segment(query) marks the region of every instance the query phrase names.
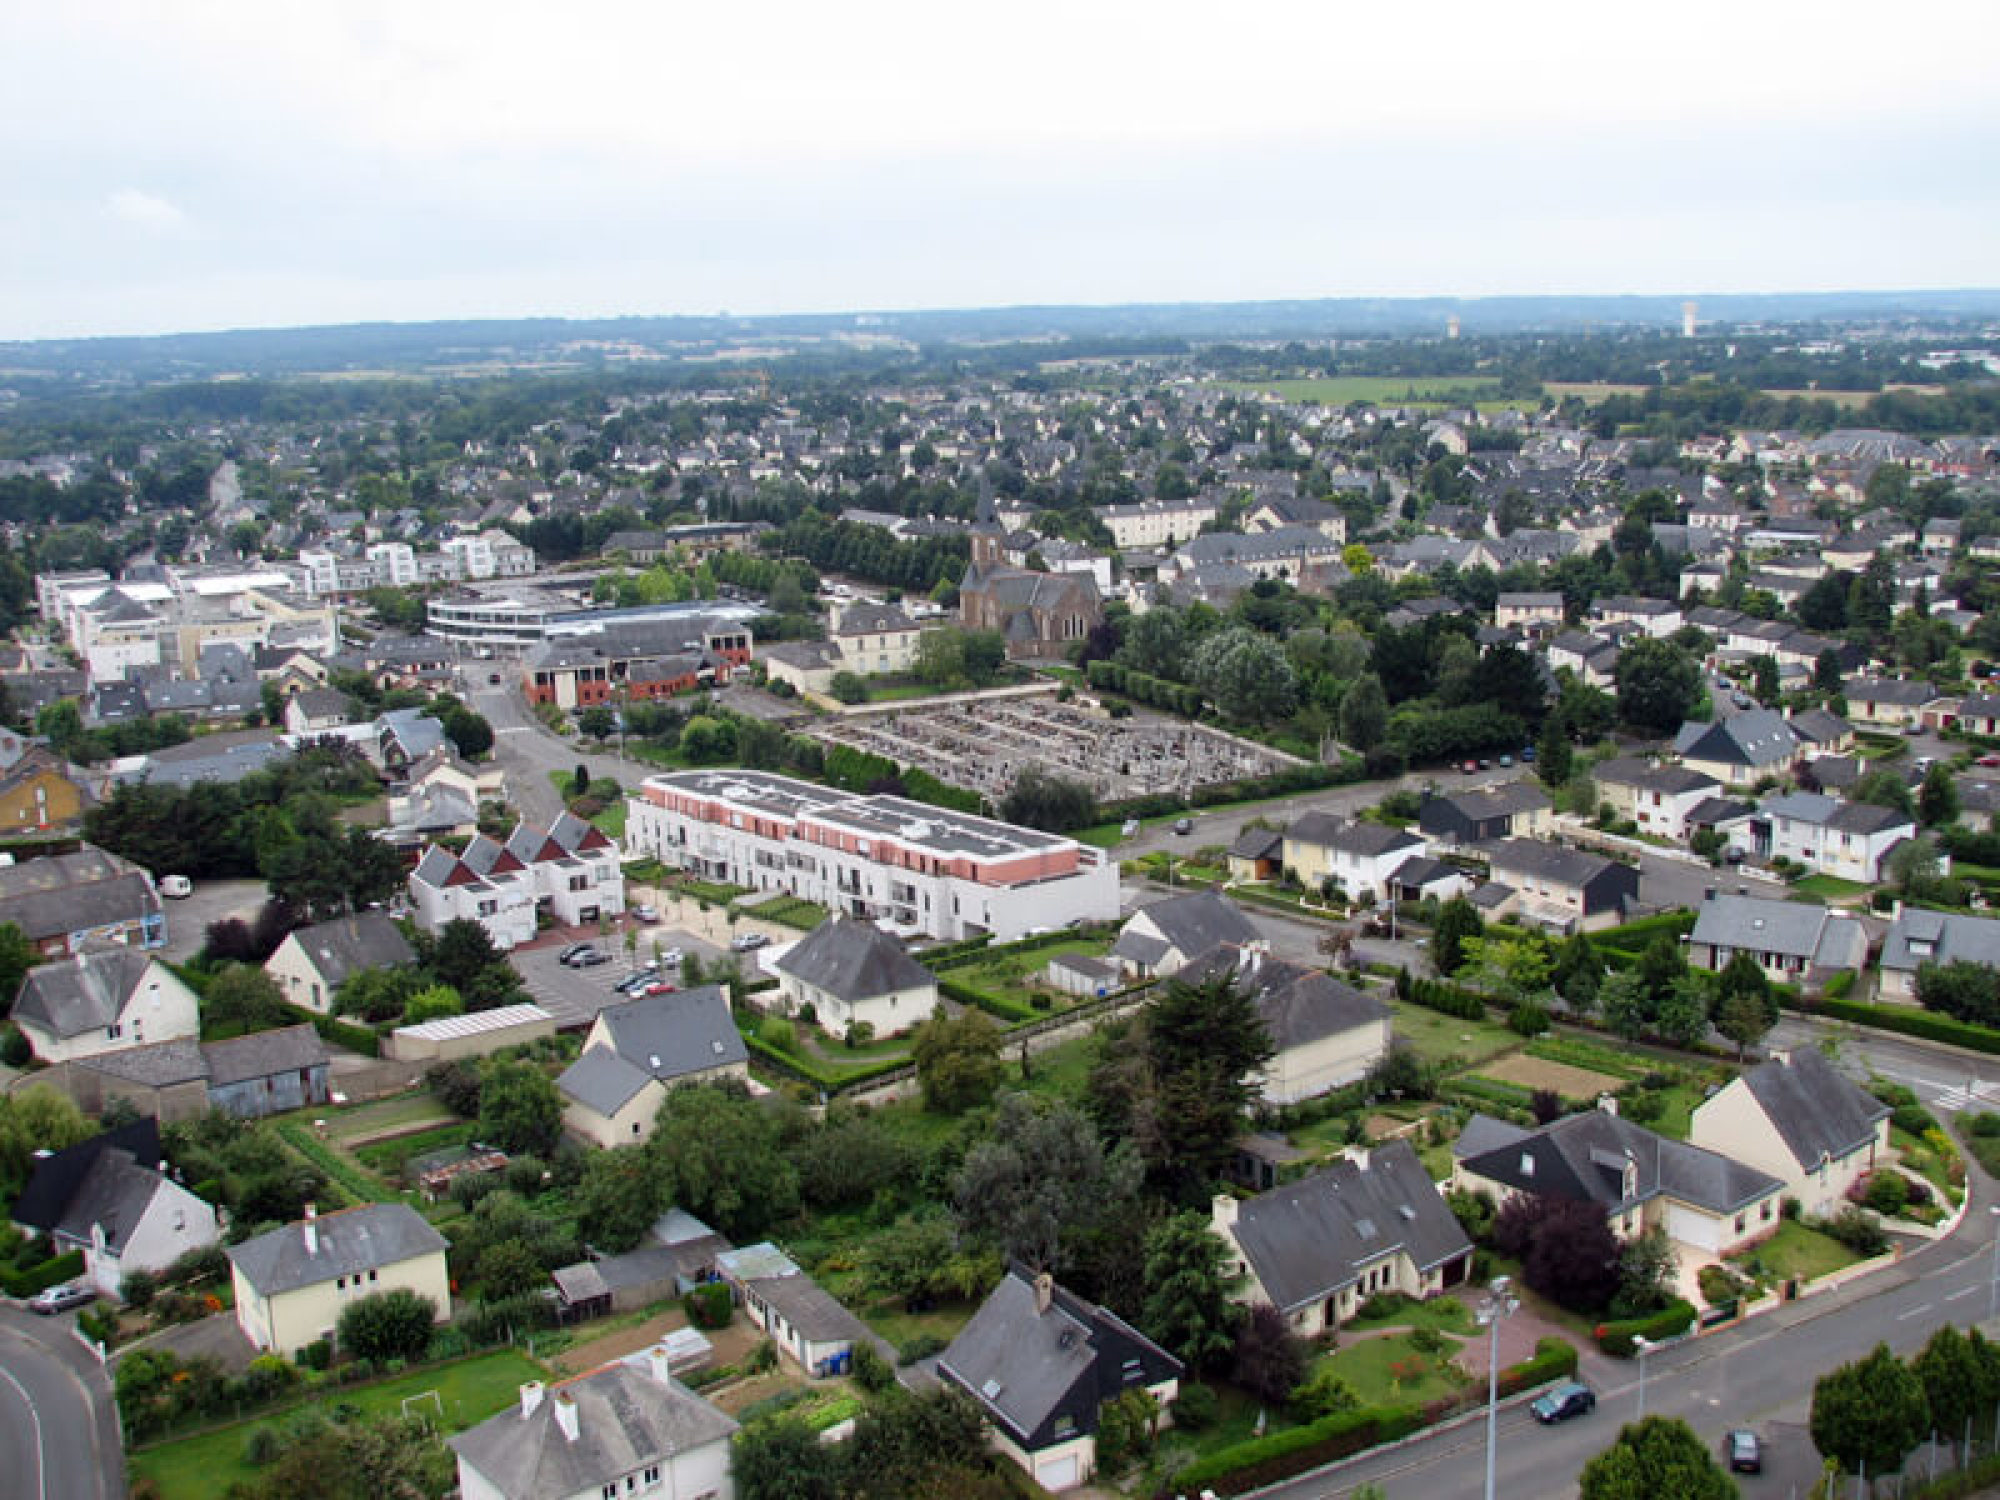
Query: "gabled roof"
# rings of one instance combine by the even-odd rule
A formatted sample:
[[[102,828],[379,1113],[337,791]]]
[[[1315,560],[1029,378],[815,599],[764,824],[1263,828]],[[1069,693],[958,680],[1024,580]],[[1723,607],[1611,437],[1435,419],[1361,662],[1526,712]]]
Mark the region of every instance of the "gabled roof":
[[[599,1045],[587,1048],[556,1080],[557,1089],[562,1094],[607,1117],[614,1115],[655,1080],[650,1072],[623,1059],[611,1048]]]
[[[1230,975],[1237,987],[1251,995],[1275,1047],[1282,1052],[1387,1020],[1391,1013],[1386,1004],[1320,970],[1232,946],[1218,946],[1190,960],[1177,977],[1197,984],[1217,975]]]
[[[283,1073],[303,1072],[328,1065],[330,1057],[325,1044],[311,1024],[302,1024],[253,1033],[223,1041],[203,1043],[201,1048],[211,1088],[271,1077]]]
[[[1677,796],[1692,792],[1720,790],[1720,784],[1712,776],[1680,766],[1658,765],[1639,757],[1624,757],[1605,762],[1596,767],[1593,776],[1598,783],[1633,787],[1642,790]]]
[[[98,1153],[78,1185],[51,1233],[74,1244],[90,1244],[94,1227],[102,1230],[107,1249],[114,1255],[122,1253],[128,1238],[156,1197],[164,1192],[192,1199],[194,1195],[162,1175],[159,1170],[140,1165],[129,1151],[113,1148]]]
[[[1815,1168],[1825,1156],[1838,1158],[1867,1145],[1874,1138],[1878,1122],[1893,1112],[1890,1108],[1832,1066],[1816,1049],[1807,1047],[1770,1060],[1742,1074],[1742,1080],[1800,1167]]]
[[[407,965],[415,961],[414,951],[396,924],[380,912],[371,912],[301,928],[289,935],[287,943],[296,943],[330,989],[336,988],[353,974],[369,969]]]
[[[603,831],[586,820],[565,809],[551,827],[549,837],[559,847],[571,854],[613,848],[613,842]]]
[[[1340,819],[1320,811],[1311,811],[1296,819],[1285,831],[1286,842],[1315,846],[1366,858],[1372,858],[1402,850],[1414,850],[1423,847],[1423,840],[1403,829],[1369,821]]]
[[[1467,1171],[1517,1190],[1597,1203],[1614,1213],[1663,1195],[1717,1214],[1730,1213],[1781,1188],[1779,1180],[1712,1151],[1665,1138],[1605,1110],[1592,1108],[1566,1117],[1480,1155],[1461,1158]],[[1632,1190],[1627,1194],[1624,1177],[1628,1162],[1633,1170]]]
[[[1113,951],[1121,956],[1149,963],[1137,950],[1150,935],[1134,925],[1142,916],[1173,950],[1188,958],[1222,944],[1242,945],[1259,941],[1258,930],[1243,911],[1218,891],[1208,890],[1162,900],[1141,909],[1126,925]]]
[[[478,885],[482,883],[479,875],[468,867],[460,858],[441,845],[432,845],[427,848],[411,876],[412,881],[440,889],[448,887]]]
[[[1773,766],[1791,758],[1798,749],[1799,739],[1782,715],[1770,709],[1753,709],[1710,723],[1686,722],[1676,736],[1673,750],[1682,757],[1750,768]]]
[[[1923,963],[1964,961],[2000,968],[2000,920],[1907,907],[1894,923],[1884,941],[1880,965],[1886,971],[1915,972]]]
[[[714,1445],[727,1443],[739,1424],[673,1379],[660,1380],[636,1361],[611,1364],[549,1389],[526,1416],[518,1402],[476,1426],[446,1439],[450,1447],[506,1500],[537,1500],[595,1492],[642,1469]],[[558,1402],[574,1413],[576,1437],[569,1439],[558,1418]]]
[[[1471,1250],[1471,1244],[1407,1141],[1397,1140],[1372,1150],[1363,1164],[1347,1158],[1242,1203],[1238,1208],[1233,1236],[1267,1295],[1282,1312],[1303,1307],[1357,1281],[1361,1269],[1394,1252],[1406,1253],[1419,1270],[1429,1270]]]
[[[1482,823],[1505,817],[1509,818],[1523,813],[1549,810],[1553,805],[1545,792],[1531,780],[1519,779],[1482,788],[1440,794],[1432,800],[1449,808],[1467,821]]]
[[[274,1296],[446,1249],[446,1240],[414,1210],[401,1202],[364,1205],[317,1217],[313,1222],[318,1249],[310,1249],[304,1223],[290,1224],[238,1244],[227,1251],[230,1261],[259,1295]]]
[[[683,1075],[748,1061],[747,1049],[730,1016],[726,995],[717,985],[644,997],[605,1009],[598,1016],[614,1049],[622,1060],[665,1082]]]
[[[115,1130],[105,1132],[35,1160],[25,1187],[9,1215],[13,1222],[29,1229],[48,1231],[60,1223],[99,1156],[112,1151],[143,1168],[156,1170],[162,1157],[158,1121],[148,1115]]]
[[[120,946],[90,949],[66,961],[41,965],[29,971],[13,1009],[15,1019],[30,1021],[59,1039],[71,1038],[115,1024],[128,1000],[144,979],[154,960],[145,951]]]
[[[780,973],[851,1003],[873,997],[897,993],[934,984],[933,975],[909,956],[900,942],[869,922],[838,917],[822,923],[772,964]]]

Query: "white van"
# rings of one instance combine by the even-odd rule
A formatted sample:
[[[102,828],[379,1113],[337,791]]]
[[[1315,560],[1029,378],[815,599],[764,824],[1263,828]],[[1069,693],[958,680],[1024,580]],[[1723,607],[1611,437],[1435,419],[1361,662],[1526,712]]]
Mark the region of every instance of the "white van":
[[[171,899],[184,899],[191,896],[193,887],[189,878],[183,875],[171,874],[161,878],[158,883],[159,892],[164,897]]]

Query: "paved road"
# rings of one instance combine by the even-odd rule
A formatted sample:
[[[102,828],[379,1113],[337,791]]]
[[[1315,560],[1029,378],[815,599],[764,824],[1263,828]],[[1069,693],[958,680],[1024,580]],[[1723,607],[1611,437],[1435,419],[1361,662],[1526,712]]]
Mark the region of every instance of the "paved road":
[[[1707,1338],[1685,1342],[1647,1361],[1646,1411],[1686,1419],[1716,1451],[1726,1430],[1749,1425],[1767,1438],[1767,1473],[1744,1481],[1746,1494],[1801,1495],[1818,1471],[1805,1428],[1813,1382],[1822,1372],[1867,1353],[1878,1341],[1908,1355],[1945,1322],[1967,1325],[1982,1318],[1993,1332],[1993,1184],[1980,1176],[1964,1226],[1950,1239],[1918,1249],[1899,1264],[1847,1288],[1808,1299]],[[1638,1414],[1639,1371],[1626,1365],[1617,1384],[1600,1387],[1597,1412],[1552,1429],[1540,1429],[1520,1402],[1503,1408],[1499,1422],[1496,1494],[1506,1500],[1558,1500],[1575,1495],[1580,1468]],[[1274,1500],[1332,1500],[1367,1482],[1379,1484],[1389,1500],[1458,1500],[1483,1493],[1484,1424],[1473,1423],[1262,1492]]]
[[[492,686],[475,673],[468,695],[471,706],[488,720],[495,732],[495,757],[506,775],[508,800],[526,818],[545,826],[561,814],[563,802],[548,779],[551,771],[570,776],[580,760],[588,766],[593,777],[614,777],[628,790],[651,769],[609,754],[588,753],[550,733],[532,713],[504,673],[502,686]]]
[[[2000,1110],[2000,1058],[1981,1056],[1895,1036],[1863,1032],[1850,1027],[1789,1016],[1780,1021],[1767,1038],[1765,1046],[1817,1046],[1830,1037],[1838,1041],[1837,1058],[1844,1070],[1861,1080],[1874,1073],[1913,1089],[1928,1106],[1953,1114],[1968,1108]]]
[[[0,1492],[24,1500],[120,1500],[125,1494],[122,1451],[108,1381],[103,1372],[68,1330],[74,1315],[43,1320],[12,1306],[0,1306]]]

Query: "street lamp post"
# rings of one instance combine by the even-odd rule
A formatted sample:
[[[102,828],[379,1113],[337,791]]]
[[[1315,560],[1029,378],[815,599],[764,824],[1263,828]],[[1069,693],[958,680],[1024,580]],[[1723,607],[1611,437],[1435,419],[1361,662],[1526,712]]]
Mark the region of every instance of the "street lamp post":
[[[1493,1278],[1488,1293],[1476,1313],[1477,1321],[1487,1328],[1489,1336],[1489,1389],[1484,1500],[1495,1500],[1497,1432],[1497,1337],[1500,1323],[1518,1309],[1519,1301],[1508,1293],[1512,1280],[1504,1274]]]
[[[2000,1316],[2000,1223],[1995,1223],[1995,1231],[1993,1264],[1989,1290],[1989,1322]],[[2000,1217],[2000,1206],[1989,1207],[1989,1215]]]
[[[1637,1419],[1643,1422],[1645,1415],[1645,1403],[1647,1368],[1647,1356],[1658,1347],[1653,1341],[1642,1336],[1634,1335],[1633,1342],[1639,1358],[1639,1375]]]

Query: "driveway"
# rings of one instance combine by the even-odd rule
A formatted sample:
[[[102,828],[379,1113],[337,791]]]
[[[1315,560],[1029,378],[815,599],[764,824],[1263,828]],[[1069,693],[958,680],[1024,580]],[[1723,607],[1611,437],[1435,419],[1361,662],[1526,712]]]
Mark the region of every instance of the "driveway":
[[[183,962],[195,956],[204,945],[206,930],[211,923],[235,916],[251,923],[268,897],[268,888],[261,880],[237,879],[197,881],[189,898],[163,901],[168,939],[159,956],[173,962]]]
[[[168,1350],[185,1360],[203,1356],[215,1358],[229,1374],[241,1375],[259,1352],[242,1330],[233,1313],[225,1311],[193,1322],[169,1327],[122,1346],[112,1357],[112,1367],[135,1350]]]

